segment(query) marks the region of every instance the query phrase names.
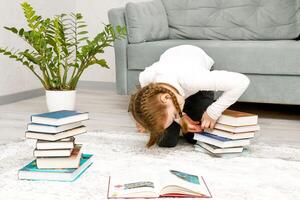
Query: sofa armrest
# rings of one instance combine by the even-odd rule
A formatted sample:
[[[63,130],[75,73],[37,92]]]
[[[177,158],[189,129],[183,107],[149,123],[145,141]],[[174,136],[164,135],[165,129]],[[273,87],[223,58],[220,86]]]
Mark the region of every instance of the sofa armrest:
[[[127,53],[126,48],[127,50],[128,39],[126,35],[126,38],[114,41],[115,58],[116,74],[116,83],[117,93],[120,94],[127,94]],[[108,13],[109,23],[113,25],[115,27],[118,25],[123,26],[121,27],[126,26],[125,17],[125,9],[123,8],[113,8],[108,11]]]

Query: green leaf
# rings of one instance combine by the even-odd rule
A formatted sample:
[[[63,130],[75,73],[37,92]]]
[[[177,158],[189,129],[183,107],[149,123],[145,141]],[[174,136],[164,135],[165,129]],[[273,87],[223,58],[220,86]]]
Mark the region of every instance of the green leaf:
[[[78,39],[78,41],[84,41],[88,40],[88,37],[85,37]]]
[[[89,32],[87,31],[82,31],[77,34],[80,35],[87,34]]]
[[[83,18],[84,17],[80,14],[82,13],[76,13],[76,19],[79,20]]]
[[[88,67],[90,65],[97,64],[105,68],[109,68],[107,64],[106,60],[102,59],[98,60],[99,59],[95,59],[91,61],[88,63]]]
[[[98,60],[95,62],[103,67],[109,68],[107,64],[106,60],[102,59],[100,60]]]
[[[22,38],[24,31],[24,29],[22,27],[19,31],[19,36],[21,36]]]
[[[16,34],[17,32],[18,34],[18,30],[14,27],[3,27],[6,29]]]
[[[88,26],[85,24],[81,24],[83,25],[80,25],[76,28],[83,28]]]

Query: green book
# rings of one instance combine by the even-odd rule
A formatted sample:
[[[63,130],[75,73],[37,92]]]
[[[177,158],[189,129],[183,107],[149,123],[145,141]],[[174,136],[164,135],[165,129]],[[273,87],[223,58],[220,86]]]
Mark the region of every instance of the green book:
[[[91,165],[92,164],[92,160],[91,159],[93,155],[91,154],[82,154],[80,161],[80,166],[77,168],[73,168],[51,169],[41,169],[37,168],[36,161],[37,160],[34,160],[22,168],[18,171],[18,178],[21,180],[42,181],[59,181],[70,182],[74,181],[80,177]]]

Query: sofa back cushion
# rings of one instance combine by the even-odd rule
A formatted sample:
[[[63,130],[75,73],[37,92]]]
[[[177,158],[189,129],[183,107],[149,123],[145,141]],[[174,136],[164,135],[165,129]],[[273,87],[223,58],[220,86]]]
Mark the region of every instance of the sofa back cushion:
[[[299,25],[296,17],[299,16],[299,0],[162,0],[166,10],[170,29],[170,38],[201,39],[241,40],[264,40],[287,39],[294,39],[298,37],[299,33]]]
[[[166,14],[165,9],[161,1],[162,0],[155,0],[151,1],[134,3],[131,2],[126,4],[125,8],[126,14],[125,13],[126,22],[127,26],[128,38],[129,43],[138,43],[142,42],[158,40],[167,39],[169,36],[169,30],[167,18]]]

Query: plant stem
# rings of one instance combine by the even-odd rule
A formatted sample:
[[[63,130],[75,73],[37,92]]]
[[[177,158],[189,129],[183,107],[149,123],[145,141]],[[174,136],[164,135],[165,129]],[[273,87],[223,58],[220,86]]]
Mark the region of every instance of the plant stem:
[[[35,75],[40,81],[44,87],[45,89],[49,89],[48,83],[47,85],[42,79],[34,70],[35,69],[33,69],[29,67],[28,67]]]

